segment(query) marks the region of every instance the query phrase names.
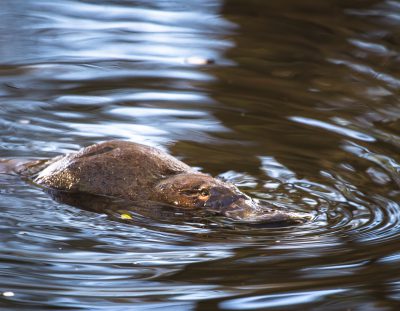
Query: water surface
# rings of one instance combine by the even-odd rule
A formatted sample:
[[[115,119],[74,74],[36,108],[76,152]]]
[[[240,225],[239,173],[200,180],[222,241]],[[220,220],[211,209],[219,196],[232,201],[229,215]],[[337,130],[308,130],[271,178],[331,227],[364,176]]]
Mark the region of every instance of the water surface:
[[[124,139],[160,147],[200,170],[229,180],[254,197],[265,200],[274,206],[312,214],[316,219],[303,225],[282,227],[251,227],[217,220],[169,218],[137,214],[131,222],[59,203],[37,188],[11,175],[0,175],[1,210],[0,225],[0,308],[7,310],[307,310],[395,310],[400,304],[400,251],[399,86],[400,5],[394,1],[246,1],[242,0],[208,1],[48,1],[6,1],[0,3],[0,157],[5,158],[44,158],[78,150],[83,146],[110,139]]]

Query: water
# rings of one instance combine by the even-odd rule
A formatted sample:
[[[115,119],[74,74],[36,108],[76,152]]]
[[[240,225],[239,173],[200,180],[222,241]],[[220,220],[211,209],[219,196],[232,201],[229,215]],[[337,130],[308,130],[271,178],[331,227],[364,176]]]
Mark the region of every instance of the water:
[[[276,206],[313,214],[314,221],[299,226],[260,228],[200,219],[162,218],[139,214],[129,222],[55,202],[38,188],[10,175],[1,175],[0,264],[0,309],[5,310],[337,310],[396,310],[400,304],[400,278],[399,135],[400,107],[398,101],[399,85],[400,4],[394,1],[253,1],[237,0],[215,1],[19,1],[3,0],[0,5],[0,157],[5,158],[45,158],[72,151],[96,142],[118,138],[160,147],[202,171],[226,178],[254,197],[268,201]]]

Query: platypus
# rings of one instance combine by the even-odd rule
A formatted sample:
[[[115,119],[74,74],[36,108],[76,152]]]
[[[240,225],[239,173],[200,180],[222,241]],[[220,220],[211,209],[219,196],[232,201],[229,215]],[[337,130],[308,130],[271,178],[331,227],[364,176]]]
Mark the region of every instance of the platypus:
[[[69,194],[85,193],[125,199],[135,201],[153,201],[167,204],[183,210],[204,210],[234,219],[261,220],[265,222],[277,222],[296,223],[303,222],[309,218],[306,214],[273,209],[267,206],[263,206],[242,192],[234,185],[196,170],[172,156],[156,148],[133,142],[115,140],[96,144],[86,147],[75,153],[59,156],[46,160],[32,161],[18,165],[15,170],[19,174],[31,180],[36,184],[52,191],[62,191],[64,196]]]

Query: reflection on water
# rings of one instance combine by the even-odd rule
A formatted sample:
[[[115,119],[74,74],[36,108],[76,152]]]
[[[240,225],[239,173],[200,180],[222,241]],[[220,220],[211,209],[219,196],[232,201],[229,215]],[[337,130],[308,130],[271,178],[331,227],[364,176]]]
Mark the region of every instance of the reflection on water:
[[[79,309],[96,310],[148,309],[201,310],[296,310],[300,308],[318,310],[390,310],[399,305],[400,180],[398,151],[399,145],[399,35],[400,5],[394,1],[260,1],[229,0],[221,1],[15,1],[7,0],[0,3],[0,157],[5,158],[42,158],[76,150],[92,143],[114,138],[131,140],[161,147],[193,166],[236,183],[243,191],[275,206],[316,215],[314,221],[295,227],[251,227],[239,224],[225,224],[216,219],[161,217],[138,212],[131,223],[56,202],[40,190],[11,175],[1,175],[0,266],[0,308],[7,310]]]

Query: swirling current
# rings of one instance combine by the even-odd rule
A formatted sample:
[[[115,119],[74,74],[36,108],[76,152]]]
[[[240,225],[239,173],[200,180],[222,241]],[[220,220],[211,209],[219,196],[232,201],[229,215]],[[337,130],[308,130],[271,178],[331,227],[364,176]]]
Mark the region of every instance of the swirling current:
[[[313,220],[300,225],[280,226],[254,226],[221,218],[133,212],[131,220],[123,219],[121,210],[110,213],[82,209],[55,201],[41,189],[13,174],[0,174],[0,310],[397,310],[400,305],[400,166],[400,104],[398,99],[400,84],[400,5],[397,1],[286,0],[282,1],[240,0],[167,1],[115,0],[104,1],[64,0],[17,1],[3,0],[0,4],[0,155],[3,160],[42,159],[74,151],[90,144],[111,139],[123,139],[160,147],[193,167],[232,182],[249,195],[279,208],[312,214]]]

